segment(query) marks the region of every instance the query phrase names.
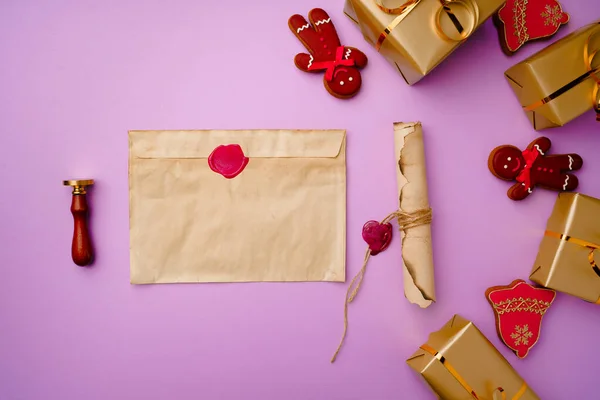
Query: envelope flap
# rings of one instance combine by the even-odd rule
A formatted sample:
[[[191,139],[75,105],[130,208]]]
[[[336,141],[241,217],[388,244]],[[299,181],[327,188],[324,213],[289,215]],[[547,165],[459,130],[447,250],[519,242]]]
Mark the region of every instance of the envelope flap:
[[[189,131],[129,131],[130,157],[142,158],[186,159],[207,158],[219,145],[237,144],[241,146],[246,156],[252,158],[336,158],[342,150],[345,143],[346,130],[203,130]]]

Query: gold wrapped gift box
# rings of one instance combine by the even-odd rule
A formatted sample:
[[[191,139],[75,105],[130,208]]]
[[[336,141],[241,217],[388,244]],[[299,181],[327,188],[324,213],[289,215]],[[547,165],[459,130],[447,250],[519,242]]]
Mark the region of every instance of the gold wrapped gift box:
[[[600,270],[594,258],[595,254],[600,254],[596,250],[600,248],[600,200],[595,198],[576,193],[560,193],[548,222],[530,277],[531,280],[543,286],[579,297],[590,302],[600,303]]]
[[[594,107],[598,111],[600,107],[600,94],[598,89],[600,84],[600,20],[570,34],[507,70],[505,75],[533,126],[537,130],[562,126]]]
[[[478,329],[473,323],[459,316],[455,315],[449,322],[438,331],[430,334],[428,341],[413,355],[407,361],[410,367],[420,374],[440,399],[449,400],[493,400],[498,399],[519,400],[539,400],[539,398],[498,351]]]
[[[346,0],[344,11],[347,16],[359,25],[365,39],[375,47],[391,64],[395,66],[408,84],[414,84],[430,72],[448,56],[474,31],[503,5],[505,0],[410,0],[402,5],[402,0]]]

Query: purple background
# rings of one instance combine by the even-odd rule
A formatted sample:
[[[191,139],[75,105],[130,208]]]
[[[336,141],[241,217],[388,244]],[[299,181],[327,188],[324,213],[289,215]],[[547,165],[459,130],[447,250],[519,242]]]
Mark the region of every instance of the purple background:
[[[404,362],[429,335],[456,313],[473,320],[544,399],[597,399],[600,318],[597,307],[561,293],[544,319],[542,339],[525,360],[518,360],[496,337],[492,310],[484,298],[485,288],[527,277],[556,194],[541,189],[524,202],[510,202],[505,193],[509,184],[493,177],[486,168],[488,152],[497,145],[509,143],[524,147],[536,136],[502,74],[505,69],[547,43],[531,44],[511,59],[501,53],[494,27],[490,21],[440,67],[414,87],[407,86],[390,65],[364,42],[357,28],[342,14],[342,0],[281,1],[267,0],[217,2],[128,0],[98,2],[3,0],[0,9],[0,400],[138,399],[431,399],[435,397]],[[341,128],[348,129],[348,279],[359,270],[365,248],[360,229],[368,219],[380,219],[396,208],[397,196],[392,121],[423,121],[431,202],[435,215],[433,234],[438,303],[422,311],[403,297],[398,237],[387,251],[372,260],[360,295],[350,309],[350,329],[345,348],[334,366],[328,361],[341,336],[345,283],[129,285],[127,138],[128,129]],[[286,26],[288,16],[319,6],[330,11],[343,43],[361,48],[369,57],[361,93],[349,102],[332,98],[322,86],[322,76],[305,74],[294,67],[293,56],[304,49]],[[580,191],[600,198],[600,130],[592,111],[563,128],[542,132],[551,138],[556,152],[579,152],[586,162],[580,176]],[[97,183],[90,195],[93,210],[92,227],[98,260],[92,268],[77,268],[70,260],[71,233],[70,190],[60,185],[63,178],[96,178]],[[573,19],[558,37],[592,21],[597,0],[563,0]]]

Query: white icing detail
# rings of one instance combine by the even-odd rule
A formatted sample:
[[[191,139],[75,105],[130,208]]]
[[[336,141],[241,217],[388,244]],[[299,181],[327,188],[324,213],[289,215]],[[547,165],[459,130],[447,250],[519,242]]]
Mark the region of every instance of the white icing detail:
[[[543,156],[544,154],[540,148],[539,145],[535,144],[534,146],[539,153]]]
[[[563,186],[563,190],[567,190],[566,189],[569,179],[569,175],[566,175],[566,178]]]
[[[348,59],[351,53],[351,49],[349,48],[346,50],[345,59]]]
[[[348,80],[349,81],[353,81],[353,77],[349,77]]]
[[[513,159],[510,157],[508,157],[507,160],[510,161]]]
[[[532,193],[532,189],[530,188],[527,189],[528,193],[532,194],[530,193]]]
[[[504,165],[504,169],[507,169],[508,167],[508,165]]]
[[[568,154],[569,162],[569,170],[572,170],[573,158],[569,155]]]
[[[344,85],[344,81],[340,81],[340,85],[343,86]]]
[[[313,56],[311,54],[310,57],[309,62],[307,68],[308,70],[311,66],[314,60]]]
[[[323,24],[328,23],[330,22],[330,18],[326,19],[324,19],[316,22],[315,25],[316,26]]]
[[[310,24],[309,26],[309,23],[306,24],[297,29],[297,33],[299,33],[303,30],[309,28]]]

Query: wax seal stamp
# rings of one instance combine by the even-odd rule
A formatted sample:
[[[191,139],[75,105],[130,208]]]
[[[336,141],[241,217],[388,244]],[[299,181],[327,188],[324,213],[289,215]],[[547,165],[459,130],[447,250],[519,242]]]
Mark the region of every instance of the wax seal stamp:
[[[86,197],[86,187],[94,184],[93,180],[89,179],[87,180],[67,180],[63,181],[63,185],[73,187],[71,208],[70,209],[74,219],[74,230],[72,244],[72,258],[75,264],[79,266],[85,266],[90,264],[93,259],[93,250],[89,234],[88,225],[88,218],[89,210]]]

